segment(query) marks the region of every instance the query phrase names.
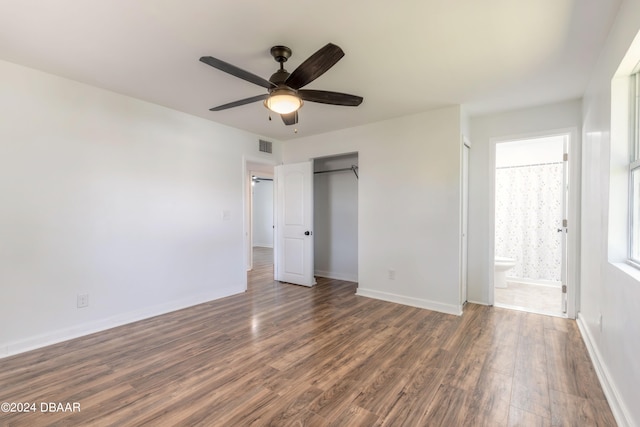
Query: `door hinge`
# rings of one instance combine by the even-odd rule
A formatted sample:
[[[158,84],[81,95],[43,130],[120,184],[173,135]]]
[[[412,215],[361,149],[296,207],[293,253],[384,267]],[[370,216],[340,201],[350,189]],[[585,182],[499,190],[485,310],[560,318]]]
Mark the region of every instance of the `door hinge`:
[[[563,156],[563,161],[568,161],[568,153],[564,153]]]
[[[563,219],[562,222],[562,227],[567,228],[568,226],[568,221],[567,219]]]
[[[567,293],[567,287],[566,285],[562,285],[562,293]]]

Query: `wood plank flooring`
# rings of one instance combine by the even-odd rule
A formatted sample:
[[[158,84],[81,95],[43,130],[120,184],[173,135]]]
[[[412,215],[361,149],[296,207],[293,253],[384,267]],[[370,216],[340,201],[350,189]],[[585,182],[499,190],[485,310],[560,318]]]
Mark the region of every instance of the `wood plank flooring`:
[[[172,426],[240,426],[259,425],[288,426],[616,426],[574,321],[470,304],[460,317],[354,296],[357,284],[320,278],[316,287],[308,288],[274,282],[267,252],[256,254],[248,292],[0,360],[0,402],[79,402],[81,412],[0,413],[0,426]]]

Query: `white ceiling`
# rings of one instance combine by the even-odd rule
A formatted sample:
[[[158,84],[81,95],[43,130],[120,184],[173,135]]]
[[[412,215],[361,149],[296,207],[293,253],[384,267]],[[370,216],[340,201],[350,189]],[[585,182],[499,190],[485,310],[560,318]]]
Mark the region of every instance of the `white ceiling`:
[[[287,0],[0,0],[0,58],[171,108],[271,138],[283,140],[350,127],[448,105],[461,104],[473,115],[524,107],[581,97],[621,0]],[[278,117],[268,120],[268,110],[259,102],[220,112],[209,112],[210,107],[267,92],[263,88],[228,75],[198,61],[201,56],[214,56],[267,79],[279,66],[268,53],[272,45],[290,46],[294,54],[284,66],[291,73],[301,62],[329,41],[340,46],[347,55],[330,70],[305,88],[352,93],[365,97],[361,106],[355,108],[306,103],[300,111],[300,124],[286,127]]]

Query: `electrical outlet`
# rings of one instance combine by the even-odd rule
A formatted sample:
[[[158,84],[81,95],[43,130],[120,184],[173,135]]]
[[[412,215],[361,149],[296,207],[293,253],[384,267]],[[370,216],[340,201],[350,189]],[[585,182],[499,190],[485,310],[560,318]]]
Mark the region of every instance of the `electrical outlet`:
[[[395,280],[396,274],[396,273],[395,269],[389,269],[388,272],[388,279],[393,280]]]
[[[89,295],[87,294],[78,294],[77,297],[77,308],[81,308],[88,307],[89,303]]]

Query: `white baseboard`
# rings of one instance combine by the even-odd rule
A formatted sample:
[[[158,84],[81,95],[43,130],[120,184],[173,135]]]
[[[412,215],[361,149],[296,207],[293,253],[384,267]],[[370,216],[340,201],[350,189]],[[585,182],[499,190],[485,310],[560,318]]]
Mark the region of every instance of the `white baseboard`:
[[[182,299],[113,316],[57,330],[11,342],[0,343],[0,359],[47,346],[134,322],[189,307],[239,293],[244,292],[244,287],[240,285],[235,287],[227,287],[203,294],[195,295]]]
[[[591,334],[580,313],[579,312],[576,321],[588,351],[589,355],[594,366],[595,370],[615,419],[619,427],[630,427],[635,425],[624,403],[620,398],[620,396],[614,383],[610,380],[610,376],[606,364],[604,364],[598,348],[594,344],[595,342]]]
[[[314,274],[315,276],[327,278],[337,280],[341,280],[353,282],[359,281],[357,275],[338,273],[320,270],[315,270]]]
[[[359,287],[357,290],[356,295],[392,302],[415,307],[427,309],[453,315],[462,315],[462,307],[458,305],[445,304],[428,300],[411,297],[373,290]]]

